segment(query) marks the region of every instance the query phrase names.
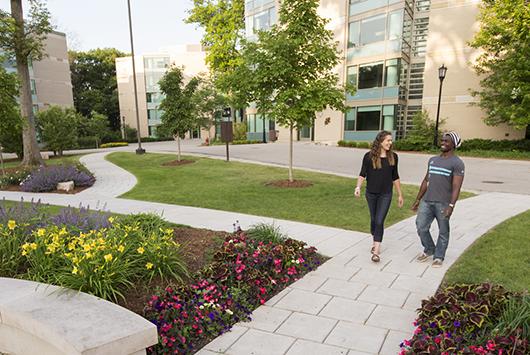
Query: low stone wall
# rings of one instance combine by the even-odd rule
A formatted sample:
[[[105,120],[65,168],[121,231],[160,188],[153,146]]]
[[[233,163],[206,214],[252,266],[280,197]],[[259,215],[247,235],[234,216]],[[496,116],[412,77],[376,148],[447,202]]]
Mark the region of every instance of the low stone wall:
[[[87,294],[53,286],[29,281],[5,278],[0,278],[0,354],[17,355],[114,355],[145,354],[146,348],[157,343],[157,331],[156,326],[140,316],[118,305]]]

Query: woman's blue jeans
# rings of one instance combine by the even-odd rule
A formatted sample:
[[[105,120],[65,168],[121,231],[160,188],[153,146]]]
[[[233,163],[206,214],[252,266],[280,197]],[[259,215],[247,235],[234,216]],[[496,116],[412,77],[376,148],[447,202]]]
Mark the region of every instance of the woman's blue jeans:
[[[366,200],[367,200],[370,212],[371,223],[370,224],[370,230],[372,235],[375,242],[382,242],[382,239],[384,231],[384,222],[390,206],[392,198],[392,193],[374,193],[366,192]]]
[[[449,218],[444,216],[444,210],[448,207],[448,203],[443,202],[427,201],[422,200],[420,203],[417,214],[416,223],[417,231],[424,249],[424,253],[428,255],[434,255],[434,259],[439,259],[444,260],[449,241],[450,229]],[[431,225],[434,219],[436,219],[439,227],[439,235],[435,246],[430,231]]]

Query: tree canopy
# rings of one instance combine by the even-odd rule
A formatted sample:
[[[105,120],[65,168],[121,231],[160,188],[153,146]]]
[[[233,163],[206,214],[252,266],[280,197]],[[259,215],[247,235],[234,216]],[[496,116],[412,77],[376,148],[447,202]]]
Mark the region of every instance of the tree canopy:
[[[92,110],[104,115],[108,118],[111,129],[116,130],[120,130],[120,116],[117,84],[115,59],[127,55],[114,48],[105,48],[103,49],[96,49],[84,52],[70,51],[69,56],[72,83],[73,87],[74,104],[77,111],[85,116],[91,115]]]
[[[77,112],[72,108],[63,108],[59,106],[52,106],[40,112],[37,115],[39,126],[39,130],[43,141],[48,149],[58,153],[59,156],[62,156],[63,151],[76,146],[78,135],[77,126],[79,118]]]
[[[18,94],[18,82],[15,74],[8,73],[4,68],[0,66],[0,146],[2,146],[4,151],[16,153],[19,157],[23,157],[22,138],[22,121],[20,115],[18,104],[16,98]],[[0,56],[0,62],[3,60]]]
[[[471,42],[471,47],[483,49],[483,53],[478,59],[475,65],[476,72],[484,76],[481,82],[481,89],[472,93],[480,99],[479,105],[486,113],[485,122],[490,125],[497,125],[501,123],[506,123],[521,130],[530,124],[530,8],[528,0],[484,0],[481,6],[479,18],[481,26],[479,31]]]

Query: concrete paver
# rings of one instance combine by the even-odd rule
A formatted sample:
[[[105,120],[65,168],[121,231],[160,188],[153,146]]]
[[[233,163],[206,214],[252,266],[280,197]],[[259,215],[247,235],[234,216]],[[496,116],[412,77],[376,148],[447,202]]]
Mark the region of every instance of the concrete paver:
[[[254,312],[254,321],[233,326],[233,330],[216,339],[199,352],[203,355],[220,354],[246,355],[251,354],[342,354],[396,354],[400,341],[411,336],[412,323],[416,316],[415,309],[420,306],[421,300],[433,294],[439,285],[446,271],[475,240],[498,223],[528,209],[530,196],[495,192],[482,194],[470,199],[459,201],[451,219],[452,233],[446,260],[442,269],[433,269],[430,264],[416,262],[414,257],[421,252],[413,217],[386,228],[380,263],[371,263],[369,251],[372,238],[367,234],[290,221],[286,221],[245,214],[116,198],[136,184],[134,176],[104,160],[105,152],[82,157],[82,161],[96,174],[98,181],[93,187],[75,195],[49,194],[37,194],[0,191],[0,199],[21,200],[41,199],[43,203],[67,206],[88,205],[123,214],[143,212],[159,213],[171,222],[209,229],[231,231],[233,222],[237,220],[243,228],[259,222],[274,223],[291,237],[321,247],[320,252],[332,258],[322,266],[269,300]],[[295,328],[309,325],[314,329],[325,329],[327,333],[314,336],[297,333]],[[279,329],[290,335],[277,334]],[[436,225],[432,232],[436,238]]]
[[[295,312],[277,329],[275,333],[286,335],[300,339],[313,340],[311,341],[322,342],[327,336],[338,322],[337,320],[301,313]]]

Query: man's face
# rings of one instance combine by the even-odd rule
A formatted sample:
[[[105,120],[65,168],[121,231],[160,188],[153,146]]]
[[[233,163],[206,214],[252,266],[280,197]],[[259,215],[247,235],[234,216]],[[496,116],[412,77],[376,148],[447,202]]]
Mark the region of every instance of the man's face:
[[[444,135],[441,139],[441,145],[440,147],[442,152],[446,152],[450,151],[454,149],[454,145],[452,140],[450,136],[448,135]]]

